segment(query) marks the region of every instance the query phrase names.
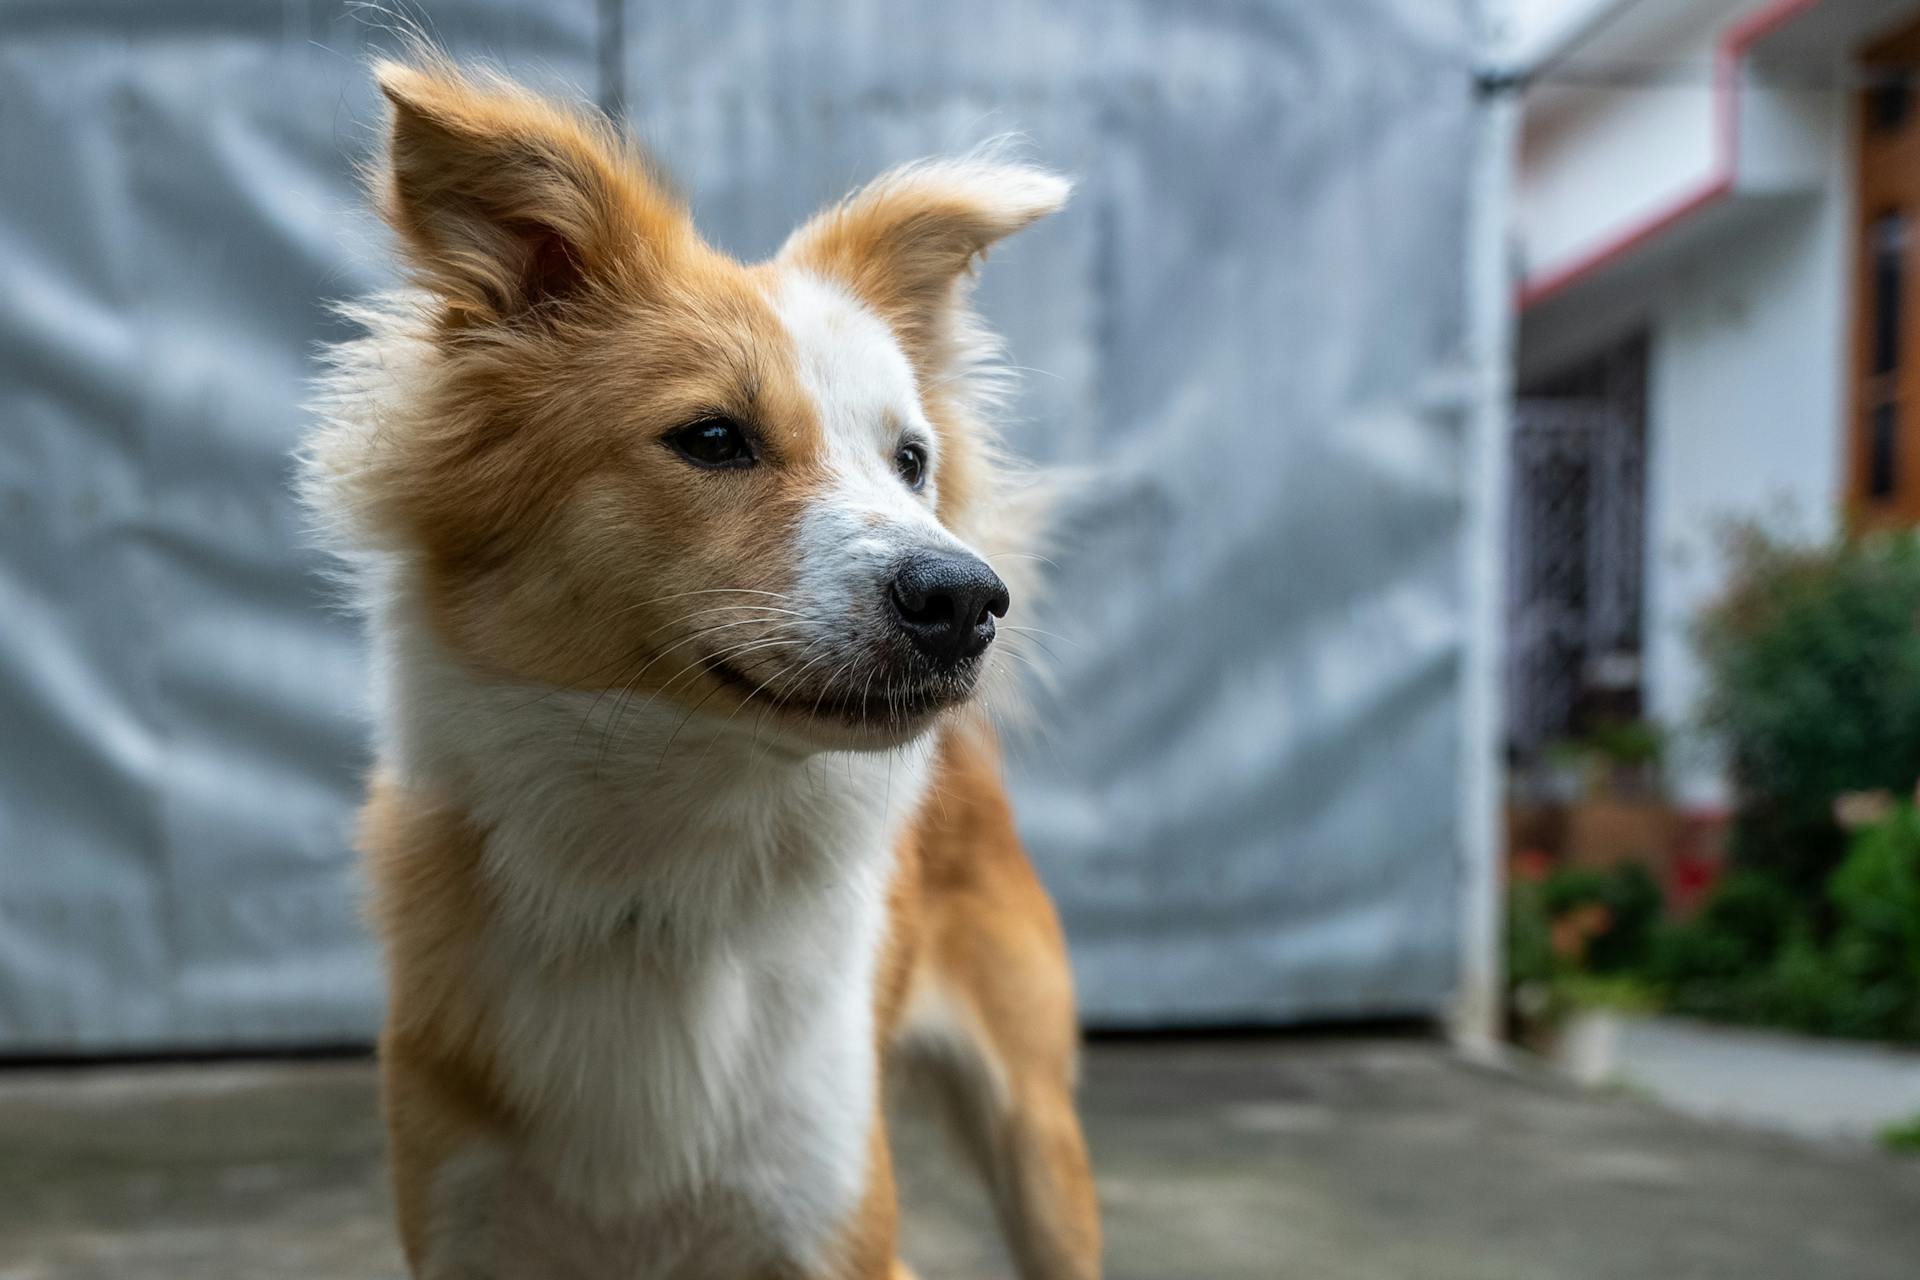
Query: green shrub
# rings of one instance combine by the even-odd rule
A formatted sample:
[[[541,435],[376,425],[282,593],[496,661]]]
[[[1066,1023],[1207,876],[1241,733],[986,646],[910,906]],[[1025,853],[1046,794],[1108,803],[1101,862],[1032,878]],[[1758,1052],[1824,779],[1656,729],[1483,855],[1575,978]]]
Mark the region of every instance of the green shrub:
[[[1564,974],[1555,981],[1555,998],[1566,1007],[1585,1009],[1604,1009],[1633,1014],[1654,1014],[1666,1008],[1664,993],[1638,975],[1622,974],[1601,976],[1573,973]]]
[[[1833,1034],[1872,1034],[1920,1040],[1920,814],[1911,803],[1902,803],[1878,823],[1854,835],[1846,860],[1830,880],[1828,896],[1837,919],[1828,951],[1840,979],[1856,997],[1837,1011]]]
[[[1724,745],[1739,798],[1730,849],[1737,867],[1779,875],[1787,887],[1815,902],[1846,845],[1832,817],[1832,801],[1843,792],[1883,788],[1905,793],[1920,775],[1920,534],[1911,531],[1844,538],[1828,546],[1795,546],[1748,527],[1732,541],[1734,571],[1728,591],[1703,615],[1697,637],[1707,676],[1706,723]]]
[[[1873,953],[1875,963],[1902,970],[1920,985],[1920,813],[1911,802],[1896,805],[1884,820],[1859,832],[1853,839],[1847,859],[1829,882],[1829,896],[1840,916],[1840,941],[1854,941]]]
[[[1920,1040],[1920,815],[1911,804],[1901,804],[1881,822],[1854,835],[1845,860],[1830,878],[1825,897],[1830,910],[1824,921],[1816,921],[1812,903],[1799,900],[1770,877],[1747,872],[1730,877],[1695,921],[1662,929],[1654,942],[1651,974],[1677,1011],[1723,1020],[1781,1026],[1816,1034],[1877,1039]]]
[[[1770,965],[1783,946],[1801,906],[1776,880],[1761,874],[1735,872],[1722,882],[1694,921],[1666,927],[1657,934],[1653,947],[1652,976],[1670,987],[1686,1002],[1689,989],[1697,983],[1720,987],[1752,976]]]
[[[1589,939],[1585,952],[1584,969],[1593,974],[1615,974],[1644,967],[1650,956],[1653,937],[1662,910],[1662,894],[1656,881],[1644,866],[1630,862],[1610,870],[1568,869],[1556,872],[1541,883],[1542,902],[1549,920],[1557,919],[1587,904],[1599,904],[1607,909],[1608,925]]]
[[[1508,897],[1506,973],[1509,985],[1516,988],[1532,983],[1544,983],[1552,978],[1557,967],[1551,941],[1551,921],[1545,906],[1544,886],[1542,882],[1517,880],[1511,884]]]
[[[1589,748],[1611,764],[1618,766],[1658,766],[1666,753],[1665,736],[1659,725],[1647,720],[1608,720],[1597,724],[1588,734],[1585,740]]]
[[[1907,1120],[1887,1126],[1880,1131],[1880,1139],[1883,1146],[1889,1150],[1901,1154],[1920,1155],[1920,1113]]]
[[[1612,870],[1562,869],[1535,878],[1515,877],[1510,884],[1507,920],[1507,974],[1509,982],[1509,1012],[1514,1031],[1525,1041],[1550,1031],[1570,1008],[1600,1005],[1646,1011],[1658,1007],[1660,993],[1643,978],[1662,903],[1659,887],[1643,866],[1630,864]],[[1556,939],[1557,926],[1573,924],[1570,934]]]

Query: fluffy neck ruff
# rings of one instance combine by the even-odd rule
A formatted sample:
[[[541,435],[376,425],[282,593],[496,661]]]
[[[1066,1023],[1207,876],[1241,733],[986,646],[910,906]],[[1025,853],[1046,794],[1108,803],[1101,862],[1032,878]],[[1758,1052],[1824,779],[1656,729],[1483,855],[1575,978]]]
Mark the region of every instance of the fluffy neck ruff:
[[[933,734],[891,752],[801,752],[768,736],[751,710],[733,717],[700,715],[663,696],[572,690],[486,677],[441,645],[411,593],[392,582],[373,612],[381,767],[400,782],[451,805],[486,838],[484,865],[504,922],[550,957],[628,939],[664,958],[696,955],[733,930],[762,927],[801,900],[850,890],[863,899],[883,895],[893,843],[929,786]]]

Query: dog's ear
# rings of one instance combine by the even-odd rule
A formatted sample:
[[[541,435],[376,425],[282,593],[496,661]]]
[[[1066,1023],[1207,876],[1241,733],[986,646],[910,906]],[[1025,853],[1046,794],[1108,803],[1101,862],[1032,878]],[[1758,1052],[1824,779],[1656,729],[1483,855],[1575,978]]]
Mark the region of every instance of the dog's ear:
[[[780,252],[781,259],[838,280],[891,324],[924,375],[942,372],[954,315],[973,262],[995,242],[1065,205],[1071,184],[1062,177],[1034,167],[990,159],[970,158],[916,163],[891,171],[797,229]]]
[[[392,108],[385,163],[373,176],[382,213],[399,234],[420,283],[444,299],[463,324],[502,319],[647,269],[675,240],[694,234],[684,208],[602,122],[542,99],[500,77],[470,77],[436,58],[413,64],[383,62],[374,69],[379,86]]]

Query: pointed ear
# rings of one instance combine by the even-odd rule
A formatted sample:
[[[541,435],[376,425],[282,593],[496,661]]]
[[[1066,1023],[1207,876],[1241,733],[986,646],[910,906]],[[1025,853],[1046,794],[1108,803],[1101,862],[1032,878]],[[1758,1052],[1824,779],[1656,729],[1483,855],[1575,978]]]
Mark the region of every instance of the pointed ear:
[[[1072,188],[1065,178],[1034,167],[985,159],[920,162],[892,171],[795,230],[779,257],[839,281],[891,324],[924,372],[937,372],[944,361],[945,340],[961,298],[958,288],[974,261],[995,242],[1063,206]]]
[[[434,58],[417,65],[383,62],[374,71],[391,109],[389,146],[375,182],[382,213],[400,235],[422,285],[444,298],[463,323],[503,319],[639,269],[673,240],[693,235],[686,213],[604,123],[542,99],[501,77],[473,78]]]

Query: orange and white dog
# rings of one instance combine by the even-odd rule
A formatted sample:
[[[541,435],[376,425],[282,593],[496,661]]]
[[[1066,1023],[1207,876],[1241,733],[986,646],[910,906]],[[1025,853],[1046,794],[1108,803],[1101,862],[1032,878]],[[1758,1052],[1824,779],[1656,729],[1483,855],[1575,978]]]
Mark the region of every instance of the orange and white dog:
[[[1072,1100],[1077,1042],[1070,981],[1055,913],[1018,845],[978,695],[998,665],[1010,592],[989,561],[1016,536],[1012,478],[989,435],[995,345],[965,304],[972,262],[994,242],[1062,205],[1068,186],[1052,174],[985,156],[898,169],[800,227],[771,261],[745,266],[707,246],[662,180],[595,117],[429,55],[376,71],[391,110],[388,146],[372,177],[413,279],[409,290],[350,311],[366,333],[336,349],[304,461],[306,493],[353,556],[374,642],[380,743],[361,835],[391,977],[383,1073],[399,1223],[412,1274],[435,1279],[903,1277],[881,1090],[890,1058],[930,1063],[989,1186],[1023,1277],[1082,1280],[1100,1269],[1095,1198]]]

